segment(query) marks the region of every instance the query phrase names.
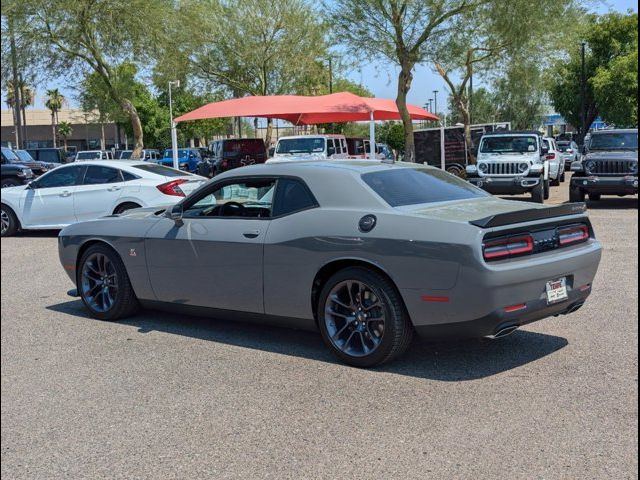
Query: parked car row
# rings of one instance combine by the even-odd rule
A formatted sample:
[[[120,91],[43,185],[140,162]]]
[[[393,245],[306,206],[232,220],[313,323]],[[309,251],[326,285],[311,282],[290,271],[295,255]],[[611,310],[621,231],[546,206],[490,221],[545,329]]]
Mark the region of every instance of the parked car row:
[[[568,166],[574,173],[571,180],[569,201],[582,203],[588,194],[590,199],[596,201],[603,195],[634,195],[638,193],[638,130],[606,130],[593,132],[587,139],[582,153],[573,139],[559,142],[552,138],[543,137],[537,132],[498,132],[484,135],[480,142],[477,164],[466,167],[469,182],[493,194],[508,195],[530,193],[535,202],[542,203],[549,198],[550,186],[556,186],[565,181],[565,172]]]

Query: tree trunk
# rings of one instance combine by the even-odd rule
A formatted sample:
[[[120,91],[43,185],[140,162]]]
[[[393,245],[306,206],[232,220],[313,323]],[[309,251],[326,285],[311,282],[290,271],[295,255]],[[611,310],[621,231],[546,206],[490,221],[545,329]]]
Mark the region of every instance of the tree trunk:
[[[404,129],[405,151],[404,161],[409,162],[415,162],[415,147],[412,120],[409,113],[406,102],[407,94],[411,86],[412,78],[411,66],[406,63],[402,65],[399,75],[396,103],[402,120]]]
[[[106,141],[105,134],[104,123],[102,122],[100,123],[101,129],[101,150],[106,150]]]
[[[131,158],[137,160],[141,158],[143,147],[144,149],[144,136],[141,121],[135,106],[127,99],[122,99],[120,102],[121,108],[126,112],[130,119],[134,137],[133,142],[133,150]]]
[[[467,160],[468,164],[472,165],[476,165],[476,157],[474,152],[475,150],[472,137],[471,130],[471,117],[470,112],[468,108],[460,108],[463,116],[464,132],[465,143],[467,152]]]
[[[267,125],[265,137],[265,145],[268,151],[269,147],[270,149],[273,130],[273,119],[269,118],[267,120]]]
[[[55,148],[57,147],[56,136],[55,119],[55,115],[53,111],[52,110],[51,117],[52,137],[53,148]]]
[[[68,151],[67,137],[65,135],[63,138],[64,143],[64,147],[65,151]]]

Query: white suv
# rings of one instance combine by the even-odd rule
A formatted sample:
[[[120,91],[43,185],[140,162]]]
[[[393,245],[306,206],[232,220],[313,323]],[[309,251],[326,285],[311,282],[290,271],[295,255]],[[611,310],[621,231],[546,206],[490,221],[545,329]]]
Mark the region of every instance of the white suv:
[[[477,160],[477,164],[467,166],[467,179],[473,184],[493,194],[504,195],[510,195],[530,193],[534,201],[542,203],[549,198],[549,188],[550,182],[549,161],[545,158],[549,151],[543,140],[542,136],[537,132],[501,132],[486,134],[481,138]]]
[[[349,157],[346,139],[344,135],[304,135],[300,136],[294,136],[282,137],[278,140],[273,157],[267,163],[283,161],[307,159],[311,160],[334,159],[344,159]]]

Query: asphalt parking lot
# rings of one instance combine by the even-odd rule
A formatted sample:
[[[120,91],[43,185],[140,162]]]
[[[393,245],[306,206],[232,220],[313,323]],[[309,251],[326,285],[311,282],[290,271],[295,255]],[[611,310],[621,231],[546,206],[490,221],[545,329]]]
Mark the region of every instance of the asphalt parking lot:
[[[239,479],[262,478],[285,479],[568,478],[638,478],[638,198],[609,198],[591,206],[590,215],[605,252],[589,303],[577,313],[532,324],[502,340],[438,344],[416,342],[405,357],[380,369],[360,370],[336,363],[317,334],[152,312],[115,324],[87,318],[80,301],[65,294],[73,286],[58,263],[55,233],[33,233],[1,240],[1,350],[2,376],[1,431],[3,479],[52,478]],[[567,184],[554,190],[552,203],[568,199]]]

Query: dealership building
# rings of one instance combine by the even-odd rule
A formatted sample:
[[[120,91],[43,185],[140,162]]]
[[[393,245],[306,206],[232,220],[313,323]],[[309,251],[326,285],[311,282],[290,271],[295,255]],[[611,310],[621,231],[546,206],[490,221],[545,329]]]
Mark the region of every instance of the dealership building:
[[[123,148],[132,140],[127,138],[124,131],[113,122],[101,123],[97,112],[68,108],[58,111],[58,123],[66,122],[71,125],[72,131],[66,141],[68,147],[75,150]],[[53,135],[51,111],[46,109],[27,108],[25,112],[26,120],[23,129],[23,147],[28,148],[45,148],[53,146]],[[2,146],[14,147],[16,143],[16,130],[13,111],[8,109],[2,109],[0,123],[1,131],[0,138]],[[64,139],[58,134],[57,146],[64,147]]]

